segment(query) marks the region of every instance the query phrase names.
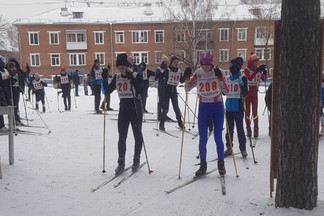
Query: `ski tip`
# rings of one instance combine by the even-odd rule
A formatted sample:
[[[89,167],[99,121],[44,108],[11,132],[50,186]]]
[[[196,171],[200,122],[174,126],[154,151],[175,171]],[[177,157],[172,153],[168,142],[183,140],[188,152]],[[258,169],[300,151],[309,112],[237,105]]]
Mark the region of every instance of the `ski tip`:
[[[258,162],[259,161],[254,161],[254,164],[257,164]]]

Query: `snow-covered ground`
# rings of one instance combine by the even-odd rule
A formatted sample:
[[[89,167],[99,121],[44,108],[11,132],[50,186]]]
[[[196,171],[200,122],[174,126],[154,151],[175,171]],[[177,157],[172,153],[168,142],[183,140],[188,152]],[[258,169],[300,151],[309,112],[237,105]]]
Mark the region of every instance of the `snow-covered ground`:
[[[324,158],[323,153],[324,141],[321,141],[319,151],[319,190],[318,207],[312,211],[308,211],[289,208],[275,209],[274,204],[274,198],[269,197],[269,181],[270,139],[268,135],[267,115],[262,115],[264,107],[264,94],[259,94],[260,137],[255,150],[255,154],[259,163],[254,166],[250,148],[247,148],[250,168],[246,170],[241,156],[236,157],[237,166],[240,177],[236,180],[233,162],[229,156],[225,162],[227,173],[226,178],[227,192],[226,196],[221,195],[220,184],[217,171],[194,183],[168,195],[164,191],[170,189],[192,177],[197,168],[194,164],[199,162],[196,158],[198,151],[198,138],[193,140],[191,135],[185,134],[182,170],[182,180],[178,180],[178,170],[181,139],[181,132],[175,128],[176,124],[172,123],[166,123],[166,129],[171,133],[179,135],[179,139],[163,134],[156,136],[156,132],[152,128],[156,127],[156,122],[143,123],[143,132],[151,169],[155,172],[149,176],[146,166],[118,188],[113,187],[117,180],[94,192],[90,190],[112,176],[117,163],[117,111],[108,112],[106,139],[106,167],[107,173],[102,175],[103,115],[93,115],[93,96],[84,96],[82,91],[80,97],[76,97],[77,109],[72,96],[72,108],[70,112],[58,113],[56,91],[48,86],[46,90],[52,113],[47,113],[42,115],[52,132],[50,135],[37,136],[19,135],[15,138],[15,162],[13,166],[8,165],[8,138],[0,135],[0,150],[3,178],[0,182],[0,216],[45,216],[132,215],[226,215],[232,216],[247,215],[266,215],[270,216],[279,215],[324,215]],[[127,143],[126,165],[131,165],[134,146],[134,140],[130,128]],[[156,88],[150,88],[147,109],[151,112],[156,113]],[[209,139],[208,148],[208,159],[214,159],[216,155],[216,147],[213,139]],[[35,120],[29,124],[42,126],[42,122],[32,110],[28,109],[28,117]],[[118,109],[119,100],[115,91],[112,96],[112,108]],[[190,106],[194,109],[196,95],[192,92],[189,96]],[[47,133],[47,129],[28,128],[24,130],[37,131]],[[235,134],[234,141],[234,151],[238,151],[237,138]],[[216,162],[208,164],[208,169],[216,168]],[[156,118],[156,114],[146,115],[147,120]],[[169,116],[174,117],[174,110],[170,107]],[[24,109],[21,102],[21,116],[24,117]],[[183,88],[179,88],[180,94],[185,97]],[[180,109],[184,108],[183,102],[179,99]],[[191,131],[197,132],[197,124]],[[142,162],[146,159],[142,151]],[[190,113],[190,122],[194,116]],[[62,98],[60,104],[62,110]]]

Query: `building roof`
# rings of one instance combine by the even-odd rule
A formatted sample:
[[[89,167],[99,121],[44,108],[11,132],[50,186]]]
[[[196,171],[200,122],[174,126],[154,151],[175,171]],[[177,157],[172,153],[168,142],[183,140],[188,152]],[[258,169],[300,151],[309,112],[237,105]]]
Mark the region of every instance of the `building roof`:
[[[40,24],[91,24],[114,23],[159,23],[170,22],[170,8],[166,8],[161,6],[154,5],[150,6],[122,6],[106,7],[102,6],[80,7],[75,7],[71,6],[64,9],[58,8],[45,12],[30,18],[19,19],[14,23],[17,25]],[[219,5],[214,11],[212,19],[216,21],[221,20],[247,20],[255,18],[249,11],[248,7],[240,4],[230,5],[225,4],[223,5]],[[83,12],[83,18],[73,18],[74,12]],[[172,7],[171,11],[182,11]]]

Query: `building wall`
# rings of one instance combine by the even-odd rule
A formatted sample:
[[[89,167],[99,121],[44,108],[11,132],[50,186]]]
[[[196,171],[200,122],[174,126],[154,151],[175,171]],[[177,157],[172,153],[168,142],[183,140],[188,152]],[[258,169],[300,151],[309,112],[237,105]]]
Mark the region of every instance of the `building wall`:
[[[130,23],[126,24],[113,24],[111,27],[110,24],[58,24],[36,25],[17,25],[20,37],[20,43],[21,59],[22,65],[30,64],[30,53],[40,53],[40,67],[31,67],[33,73],[39,73],[47,77],[60,73],[60,67],[65,67],[68,71],[83,70],[88,73],[92,67],[96,52],[105,52],[105,65],[110,64],[114,70],[116,58],[116,53],[125,52],[129,55],[133,52],[148,52],[148,68],[154,70],[158,65],[155,61],[155,52],[160,51],[164,52],[169,56],[175,53],[175,33],[174,24],[168,23],[149,23],[145,24],[137,23]],[[237,49],[246,49],[246,59],[250,56],[250,52],[255,48],[254,42],[256,21],[223,21],[221,22],[215,22],[213,26],[213,47],[210,47],[214,57],[214,64],[225,70],[229,68],[230,64],[229,61],[225,62],[219,62],[219,49],[229,49],[229,60],[237,56]],[[66,43],[66,30],[87,30],[87,50],[74,50],[76,51],[67,50]],[[69,53],[86,53],[86,66],[70,66],[69,61]],[[132,32],[130,32],[136,30],[148,30],[148,42],[140,44],[132,44]],[[39,45],[31,46],[29,44],[28,31],[39,31]],[[59,45],[50,45],[49,40],[49,35],[48,31],[59,31]],[[100,45],[95,45],[94,31],[104,31],[104,44]],[[237,28],[247,28],[247,41],[237,41]],[[50,57],[50,53],[59,53],[61,62],[60,66],[51,66]],[[164,43],[155,43],[155,34],[154,30],[164,30]],[[124,44],[115,44],[115,31],[124,31]],[[228,41],[220,41],[220,31],[223,27],[229,29]],[[269,64],[272,69],[272,58]]]

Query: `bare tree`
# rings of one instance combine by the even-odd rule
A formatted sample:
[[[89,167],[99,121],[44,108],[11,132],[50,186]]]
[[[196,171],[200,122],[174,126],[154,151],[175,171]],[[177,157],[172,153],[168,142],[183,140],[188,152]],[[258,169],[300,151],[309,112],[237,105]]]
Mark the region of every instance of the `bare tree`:
[[[1,15],[0,18],[0,49],[6,49],[7,36],[7,32],[9,24]]]
[[[312,209],[317,206],[318,188],[318,156],[319,128],[321,72],[320,55],[322,48],[320,42],[320,0],[297,1],[289,0],[283,0],[282,4],[280,36],[280,70],[279,89],[280,93],[279,102],[280,117],[279,128],[279,165],[275,201],[276,207],[294,207],[302,209]]]
[[[183,60],[183,62],[194,69],[196,69],[199,63],[199,54],[206,52],[212,52],[213,42],[213,27],[215,24],[213,17],[215,9],[217,9],[217,1],[209,0],[164,0],[163,4],[169,19],[173,23],[174,35],[174,48],[170,54],[174,54]]]

